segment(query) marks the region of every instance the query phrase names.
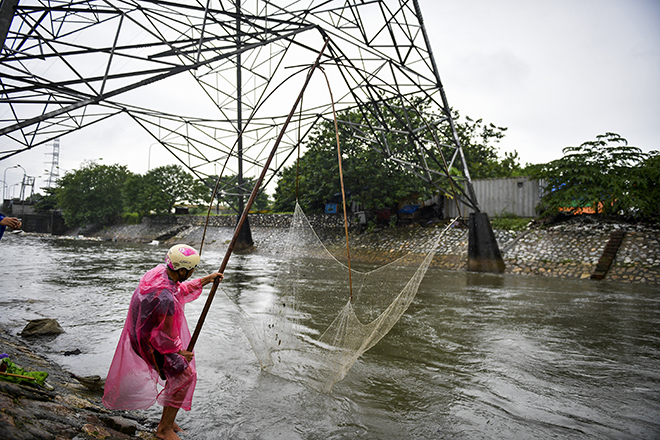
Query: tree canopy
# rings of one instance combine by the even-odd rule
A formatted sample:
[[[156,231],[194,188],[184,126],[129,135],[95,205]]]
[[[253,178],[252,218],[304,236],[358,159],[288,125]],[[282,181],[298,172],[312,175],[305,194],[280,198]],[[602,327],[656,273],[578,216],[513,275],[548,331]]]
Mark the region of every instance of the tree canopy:
[[[612,215],[636,217],[657,217],[660,210],[660,157],[657,151],[645,153],[639,148],[628,145],[627,140],[615,133],[606,133],[597,136],[595,141],[587,141],[576,147],[570,146],[563,149],[563,157],[545,164],[533,165],[528,168],[532,177],[544,180],[546,185],[545,194],[542,198],[540,208],[541,216],[552,215],[561,212],[578,213],[587,208],[606,215]]]
[[[125,166],[115,165],[103,165],[92,162],[84,163],[80,169],[68,172],[58,180],[56,188],[54,192],[58,207],[62,208],[62,213],[65,223],[69,226],[83,226],[87,224],[96,224],[103,226],[110,224],[114,221],[117,214],[123,212],[123,199],[122,190],[124,182],[130,173]]]
[[[454,111],[453,116],[456,130],[468,167],[469,172],[472,179],[478,179],[516,177],[523,175],[523,169],[520,164],[517,151],[505,152],[501,159],[499,149],[496,145],[505,137],[506,127],[500,127],[490,123],[484,123],[482,119],[474,120],[467,116],[462,121],[458,112]],[[447,127],[443,134],[444,140],[440,142],[448,143],[452,135]],[[446,157],[452,153],[449,149],[445,149],[444,153]]]
[[[438,190],[404,164],[417,163],[422,159],[418,150],[406,134],[408,126],[421,127],[425,125],[418,113],[409,111],[405,113],[400,106],[388,106],[380,109],[384,118],[388,118],[392,127],[400,126],[402,130],[393,130],[381,133],[390,147],[389,151],[380,151],[345,128],[348,124],[340,124],[339,139],[342,155],[342,166],[345,188],[353,201],[364,204],[368,209],[381,209],[394,207],[399,201],[412,197],[428,197]],[[297,193],[301,206],[308,212],[321,212],[328,201],[336,200],[341,191],[337,150],[337,142],[334,121],[327,120],[318,125],[305,143],[306,151],[299,161],[284,169],[280,176],[275,193],[274,211],[292,211]],[[504,137],[505,128],[466,118],[466,121],[455,123],[472,178],[507,177],[522,172],[516,152],[506,155],[501,161],[495,144]],[[375,125],[375,121],[354,111],[339,114],[338,119],[353,124]],[[440,143],[450,144],[451,131],[439,132]],[[423,141],[431,149],[437,148],[429,133],[425,132]],[[430,169],[441,170],[441,165],[429,162]],[[453,152],[448,148],[443,148],[443,154],[447,157]],[[452,174],[460,174],[455,169]]]
[[[101,226],[112,224],[118,216],[124,213],[138,213],[142,215],[152,213],[162,214],[171,212],[175,204],[184,202],[193,203],[210,200],[210,190],[202,183],[186,173],[180,165],[168,165],[151,170],[144,175],[131,173],[124,165],[103,165],[88,161],[79,169],[68,172],[57,182],[57,186],[49,190],[49,194],[41,204],[44,208],[53,204],[48,201],[54,198],[57,207],[61,209],[66,226],[73,227],[94,224]]]
[[[196,180],[179,165],[168,165],[152,169],[144,175],[132,174],[126,179],[123,187],[126,212],[133,212],[144,213],[154,212],[158,214],[162,214],[171,212],[176,203],[182,202],[195,203],[201,200],[207,203],[210,199],[210,190],[202,183]]]
[[[239,206],[238,199],[238,176],[234,174],[222,176],[219,188],[219,192],[216,196],[217,200],[227,204],[237,211]],[[242,186],[243,202],[246,203],[256,183],[257,179],[253,177],[244,177]],[[269,200],[268,196],[265,192],[261,191],[255,200],[251,209],[258,211],[267,209],[269,205]],[[217,182],[218,176],[209,176],[203,180],[212,193]],[[226,189],[231,188],[230,191]]]
[[[391,132],[382,134],[398,154],[389,154],[377,151],[345,129],[340,129],[339,136],[341,151],[344,186],[352,201],[361,203],[370,208],[380,209],[392,207],[400,200],[413,195],[430,195],[430,186],[400,164],[399,160],[416,162],[415,152],[408,144],[408,139]],[[282,171],[275,193],[274,211],[289,211],[293,209],[296,196],[296,179],[298,188],[299,203],[307,212],[322,212],[327,202],[336,199],[341,190],[336,133],[333,121],[324,121],[308,139],[306,143],[307,150],[298,162]],[[359,123],[363,120],[357,112],[339,114],[341,120]]]

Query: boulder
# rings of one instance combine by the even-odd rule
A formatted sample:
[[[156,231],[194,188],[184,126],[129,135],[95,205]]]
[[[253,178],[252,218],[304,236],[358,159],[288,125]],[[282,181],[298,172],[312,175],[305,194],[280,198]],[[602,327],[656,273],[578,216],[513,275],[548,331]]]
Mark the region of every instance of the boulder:
[[[24,337],[38,336],[47,335],[57,335],[65,332],[55,319],[44,318],[42,319],[30,320],[24,328],[20,334]]]

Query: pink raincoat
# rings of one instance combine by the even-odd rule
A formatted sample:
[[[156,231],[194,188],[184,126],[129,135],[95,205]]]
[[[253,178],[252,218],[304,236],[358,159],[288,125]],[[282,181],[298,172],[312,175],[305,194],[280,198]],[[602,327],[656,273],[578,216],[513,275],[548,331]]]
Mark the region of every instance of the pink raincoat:
[[[184,314],[184,304],[198,298],[202,292],[201,280],[197,279],[180,283],[172,281],[167,274],[166,266],[162,264],[147,272],[141,279],[138,287],[132,297],[126,321],[106,380],[103,402],[108,409],[147,409],[157,401],[160,405],[181,408],[189,412],[196,381],[195,359],[189,364],[185,358],[177,353],[186,348],[191,338],[189,329]],[[158,384],[166,387],[158,393]]]

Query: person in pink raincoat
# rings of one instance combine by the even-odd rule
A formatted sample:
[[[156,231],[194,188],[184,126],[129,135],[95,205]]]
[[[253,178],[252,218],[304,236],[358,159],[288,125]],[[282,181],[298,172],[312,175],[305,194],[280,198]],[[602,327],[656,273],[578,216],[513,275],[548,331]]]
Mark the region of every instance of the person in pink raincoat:
[[[192,247],[185,245],[174,245],[167,253],[165,263],[153,268],[144,275],[132,296],[125,324],[106,379],[103,402],[106,407],[112,409],[147,409],[157,402],[164,408],[156,434],[157,437],[170,440],[179,438],[175,431],[181,431],[174,421],[180,407],[189,412],[196,383],[196,370],[192,352],[185,350],[192,338],[184,314],[184,304],[196,299],[201,295],[203,286],[223,277],[223,273],[213,273],[204,277],[187,281],[199,263],[201,257]],[[165,387],[159,393],[158,385]]]

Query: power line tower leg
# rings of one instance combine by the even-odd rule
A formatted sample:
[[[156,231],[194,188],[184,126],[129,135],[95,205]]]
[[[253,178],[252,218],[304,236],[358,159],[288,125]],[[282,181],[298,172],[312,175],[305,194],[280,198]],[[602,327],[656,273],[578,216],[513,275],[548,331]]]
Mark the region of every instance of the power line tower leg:
[[[480,212],[478,213],[470,213],[469,218],[469,233],[467,270],[477,272],[503,273],[505,270],[505,265],[491,226],[487,213]]]

